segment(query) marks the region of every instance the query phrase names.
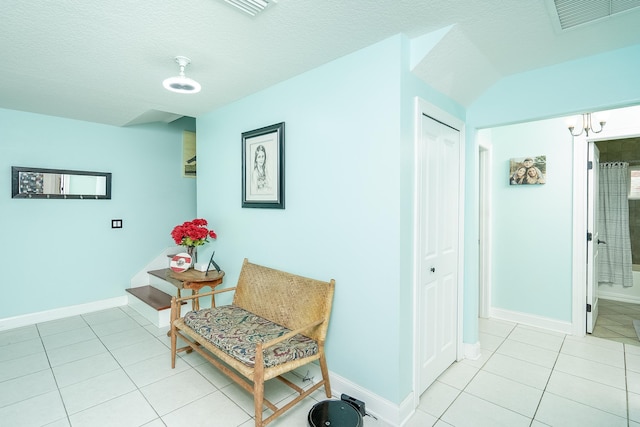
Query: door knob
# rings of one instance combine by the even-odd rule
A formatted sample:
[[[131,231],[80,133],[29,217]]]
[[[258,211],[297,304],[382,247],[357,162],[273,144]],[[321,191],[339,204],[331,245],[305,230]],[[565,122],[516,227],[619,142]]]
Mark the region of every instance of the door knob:
[[[436,269],[433,267],[431,267],[430,270],[432,273],[435,273]]]

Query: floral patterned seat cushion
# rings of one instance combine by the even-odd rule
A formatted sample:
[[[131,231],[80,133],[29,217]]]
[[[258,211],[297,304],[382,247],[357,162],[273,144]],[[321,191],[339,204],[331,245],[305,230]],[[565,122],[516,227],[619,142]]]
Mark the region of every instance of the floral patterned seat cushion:
[[[266,342],[279,337],[291,331],[290,330],[236,306],[228,305],[195,311],[191,311],[184,315],[184,323],[226,353],[250,367],[255,366],[255,349],[257,344]],[[266,349],[264,353],[264,367],[272,367],[290,361],[315,355],[318,351],[317,342],[300,334],[298,334],[291,338]]]

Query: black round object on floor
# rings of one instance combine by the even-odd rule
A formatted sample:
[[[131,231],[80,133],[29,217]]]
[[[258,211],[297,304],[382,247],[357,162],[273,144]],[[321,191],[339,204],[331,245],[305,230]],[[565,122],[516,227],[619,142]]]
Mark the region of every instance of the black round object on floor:
[[[363,427],[363,422],[362,415],[349,403],[339,400],[325,400],[314,405],[308,415],[308,419],[309,427]]]

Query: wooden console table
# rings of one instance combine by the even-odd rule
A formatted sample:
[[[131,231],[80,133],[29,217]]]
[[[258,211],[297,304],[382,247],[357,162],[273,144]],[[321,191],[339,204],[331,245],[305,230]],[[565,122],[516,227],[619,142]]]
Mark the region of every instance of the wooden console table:
[[[177,289],[177,296],[181,298],[181,289],[187,289],[191,290],[193,295],[198,294],[203,287],[209,286],[212,290],[217,286],[222,284],[224,273],[223,271],[218,272],[214,270],[207,273],[192,269],[186,271],[181,273],[175,272],[169,268],[149,271],[147,273],[173,284]],[[199,303],[198,298],[192,299],[192,310],[199,310]],[[215,300],[212,300],[212,306],[215,306]]]

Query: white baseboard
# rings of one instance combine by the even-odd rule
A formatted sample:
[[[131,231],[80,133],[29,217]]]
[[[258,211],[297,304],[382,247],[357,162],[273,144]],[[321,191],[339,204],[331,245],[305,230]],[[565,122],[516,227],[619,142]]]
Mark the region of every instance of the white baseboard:
[[[409,397],[399,406],[346,379],[335,373],[329,371],[332,392],[333,396],[339,399],[343,393],[362,401],[365,402],[366,411],[377,418],[395,426],[401,425],[401,421],[409,418],[413,411],[413,396]],[[408,415],[403,413],[408,411]]]
[[[478,360],[481,356],[481,345],[479,341],[474,344],[472,344],[464,343],[464,357],[465,359],[474,360]]]
[[[549,330],[566,334],[573,334],[572,323],[524,313],[495,308],[491,307],[490,310],[490,317],[498,319],[522,324]]]
[[[414,394],[415,393],[411,392],[400,405],[398,413],[398,418],[400,422],[396,424],[391,424],[393,425],[402,426],[406,424],[415,412],[414,401]]]
[[[612,293],[600,290],[598,292],[598,297],[602,299],[611,300],[621,302],[626,302],[631,303],[640,304],[640,297],[623,295],[616,293]]]
[[[127,296],[119,297],[66,307],[18,316],[0,319],[0,331],[16,328],[59,319],[88,313],[116,307],[127,305]]]

